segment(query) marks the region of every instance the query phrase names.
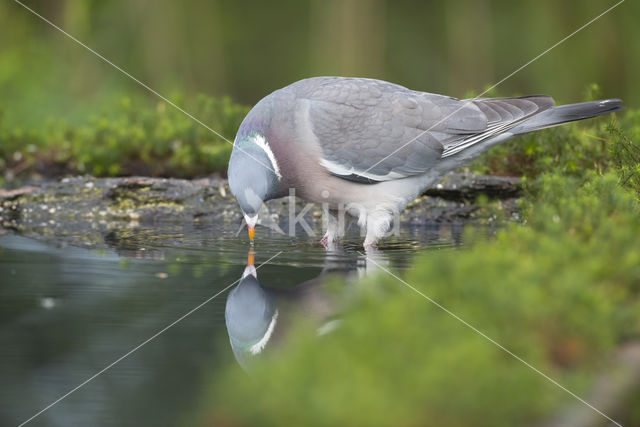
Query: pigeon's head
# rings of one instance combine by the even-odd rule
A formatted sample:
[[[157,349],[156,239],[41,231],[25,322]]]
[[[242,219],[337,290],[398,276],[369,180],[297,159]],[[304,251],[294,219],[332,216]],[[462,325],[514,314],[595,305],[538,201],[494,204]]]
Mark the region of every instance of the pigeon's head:
[[[250,249],[247,265],[238,284],[228,295],[225,310],[225,321],[232,349],[237,360],[244,369],[249,369],[257,356],[261,354],[270,341],[273,333],[277,327],[278,312],[272,293],[258,282],[257,273],[254,264],[254,252]]]
[[[264,201],[278,196],[281,177],[276,159],[266,139],[262,134],[254,132],[245,136],[237,135],[229,163],[228,172],[229,185],[243,212],[247,225],[250,239],[253,240],[259,211]]]

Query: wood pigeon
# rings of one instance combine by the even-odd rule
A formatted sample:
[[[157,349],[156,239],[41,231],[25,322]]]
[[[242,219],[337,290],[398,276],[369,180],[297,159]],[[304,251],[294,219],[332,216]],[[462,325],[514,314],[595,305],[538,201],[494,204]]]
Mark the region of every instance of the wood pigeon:
[[[396,84],[368,78],[316,77],[299,81],[276,91],[259,101],[244,119],[236,135],[228,169],[229,185],[244,214],[250,237],[253,242],[259,209],[264,201],[285,196],[294,188],[296,196],[328,207],[328,228],[321,242],[328,245],[342,236],[337,214],[341,211],[357,219],[360,226],[366,230],[365,247],[374,246],[385,235],[395,215],[447,172],[469,163],[487,149],[522,134],[568,122],[590,118],[622,109],[621,100],[611,99],[556,106],[550,96],[536,95],[513,98],[491,98],[462,100],[451,97],[411,90]]]

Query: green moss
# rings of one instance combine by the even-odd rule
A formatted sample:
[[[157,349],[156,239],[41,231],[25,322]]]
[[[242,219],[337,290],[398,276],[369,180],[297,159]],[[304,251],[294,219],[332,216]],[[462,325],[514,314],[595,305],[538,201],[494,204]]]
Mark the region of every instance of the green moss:
[[[184,211],[184,207],[182,204],[157,198],[145,199],[143,200],[131,198],[118,198],[113,200],[110,204],[111,209],[114,211],[130,212],[130,211],[153,208],[153,209],[162,208],[168,208],[176,212],[180,212]]]
[[[636,191],[640,191],[640,145],[634,142],[614,123],[609,126],[609,130],[612,136],[613,144],[611,148],[611,155],[614,163],[619,171],[621,185]],[[634,119],[640,122],[640,111],[630,112],[630,118]],[[636,132],[636,139],[640,134],[640,125],[636,128],[632,128],[632,132]]]
[[[152,192],[150,185],[142,185],[136,184],[129,186],[118,186],[108,191],[108,197],[110,200],[110,206],[113,210],[120,211],[129,211],[150,208],[169,208],[177,212],[184,211],[183,201],[179,199],[169,199],[165,197],[158,196],[156,192]]]
[[[59,119],[50,119],[42,130],[0,127],[0,172],[11,175],[27,176],[33,173],[48,175],[58,175],[62,173],[81,174],[87,173],[98,176],[141,175],[192,177],[225,171],[232,145],[171,106],[163,102],[151,105],[148,101],[123,98],[119,104],[107,106],[102,113],[89,116],[83,125],[72,126]],[[201,96],[186,105],[179,104],[208,126],[231,140],[249,108],[234,103],[228,98],[213,98]]]

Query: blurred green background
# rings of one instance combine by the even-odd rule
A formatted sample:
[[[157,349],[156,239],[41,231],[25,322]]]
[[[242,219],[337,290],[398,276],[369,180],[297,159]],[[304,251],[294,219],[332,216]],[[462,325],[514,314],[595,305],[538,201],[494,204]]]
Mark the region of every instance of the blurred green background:
[[[540,1],[477,0],[473,1],[291,0],[272,2],[217,0],[180,2],[165,0],[28,0],[24,3],[161,93],[171,95],[179,92],[187,98],[200,93],[216,96],[228,95],[240,104],[251,105],[270,92],[299,79],[319,75],[364,76],[392,81],[414,89],[462,97],[476,93],[495,83],[615,3],[611,1],[594,0]],[[12,1],[0,2],[0,104],[6,124],[40,125],[47,117],[64,118],[74,124],[102,106],[108,99],[144,94],[144,89]],[[559,104],[581,100],[586,84],[597,82],[606,96],[623,98],[628,106],[637,106],[640,101],[640,49],[639,2],[627,1],[499,86],[498,92],[507,95],[534,93],[552,94]]]

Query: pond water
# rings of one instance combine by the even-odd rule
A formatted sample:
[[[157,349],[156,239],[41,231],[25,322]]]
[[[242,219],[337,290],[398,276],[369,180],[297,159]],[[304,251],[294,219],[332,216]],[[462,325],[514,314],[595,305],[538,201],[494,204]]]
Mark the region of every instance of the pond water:
[[[215,372],[232,364],[247,369],[253,359],[286,338],[287,307],[295,307],[318,319],[319,331],[327,331],[341,309],[322,295],[323,275],[331,273],[345,274],[352,282],[376,267],[363,256],[355,235],[342,248],[330,251],[309,239],[284,237],[259,228],[253,255],[244,231],[236,237],[236,227],[165,224],[157,226],[101,230],[102,242],[80,246],[72,244],[90,230],[76,230],[77,236],[28,237],[8,232],[0,237],[0,425],[18,425],[116,361],[120,361],[30,421],[28,425],[51,426],[180,425],[188,417],[205,383]],[[456,248],[462,243],[463,225],[423,226],[404,227],[400,234],[372,255],[375,262],[401,272],[409,267],[416,252]],[[246,262],[254,256],[257,272]]]

